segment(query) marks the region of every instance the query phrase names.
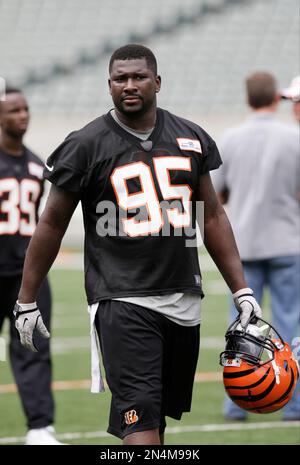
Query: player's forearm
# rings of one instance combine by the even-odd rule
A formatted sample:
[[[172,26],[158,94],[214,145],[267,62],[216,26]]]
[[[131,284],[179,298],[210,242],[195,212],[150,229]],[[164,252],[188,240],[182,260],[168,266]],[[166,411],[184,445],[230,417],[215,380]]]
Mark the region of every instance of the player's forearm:
[[[42,217],[30,242],[26,255],[23,272],[22,282],[18,298],[19,302],[26,303],[36,301],[37,295],[42,282],[50,269],[58,253],[64,232],[45,220]]]
[[[240,289],[247,287],[238,251],[230,223],[224,210],[221,206],[214,216],[205,221],[204,226],[204,243],[209,253],[217,266],[228,286],[233,293]]]
[[[32,302],[36,301],[38,291],[41,284],[51,267],[58,253],[62,239],[68,226],[70,220],[79,200],[77,194],[66,192],[52,184],[45,209],[41,217],[34,234],[30,242],[27,252],[24,265],[22,282],[18,300],[22,303]]]

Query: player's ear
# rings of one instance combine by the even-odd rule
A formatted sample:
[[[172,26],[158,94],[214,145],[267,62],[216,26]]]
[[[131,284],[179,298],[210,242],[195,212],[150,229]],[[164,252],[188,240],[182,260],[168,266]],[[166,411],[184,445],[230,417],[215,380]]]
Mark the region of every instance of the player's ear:
[[[111,95],[111,79],[109,78],[108,80],[109,92]]]
[[[156,83],[156,88],[155,92],[158,93],[160,91],[161,87],[161,76],[157,75],[155,79]]]

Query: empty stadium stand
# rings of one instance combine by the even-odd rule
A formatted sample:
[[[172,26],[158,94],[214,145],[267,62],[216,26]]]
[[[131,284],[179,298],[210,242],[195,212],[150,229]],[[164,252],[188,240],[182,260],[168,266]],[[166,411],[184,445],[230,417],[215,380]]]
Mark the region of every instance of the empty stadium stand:
[[[107,63],[112,50],[120,45],[130,42],[140,42],[152,48],[158,58],[159,70],[163,77],[163,85],[159,103],[177,113],[187,116],[203,114],[242,112],[244,107],[243,80],[249,72],[259,69],[273,71],[282,86],[287,85],[292,77],[299,73],[299,0],[142,0],[111,0],[1,0],[0,5],[0,73],[10,84],[23,86],[29,96],[34,113],[52,116],[97,115],[111,106],[111,100],[107,90]]]

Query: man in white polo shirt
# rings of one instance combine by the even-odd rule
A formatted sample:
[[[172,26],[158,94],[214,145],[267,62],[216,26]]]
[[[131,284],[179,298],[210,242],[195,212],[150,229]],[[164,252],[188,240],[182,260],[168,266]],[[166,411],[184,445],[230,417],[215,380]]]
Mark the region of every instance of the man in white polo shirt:
[[[264,288],[269,287],[273,324],[286,342],[290,343],[296,355],[296,342],[299,335],[300,307],[300,241],[299,237],[300,227],[300,205],[299,201],[300,183],[299,133],[297,128],[284,124],[277,120],[275,114],[281,97],[277,91],[276,82],[273,76],[264,72],[257,72],[248,77],[246,81],[248,103],[253,111],[253,115],[241,125],[226,132],[219,143],[219,147],[223,163],[222,167],[213,174],[214,187],[224,202],[228,200],[228,212],[239,250],[248,284],[253,290],[259,302],[262,300]],[[283,420],[300,420],[300,386],[298,382],[294,395],[283,411]],[[224,416],[230,420],[245,420],[246,413],[226,398]],[[235,318],[232,303],[231,318]]]

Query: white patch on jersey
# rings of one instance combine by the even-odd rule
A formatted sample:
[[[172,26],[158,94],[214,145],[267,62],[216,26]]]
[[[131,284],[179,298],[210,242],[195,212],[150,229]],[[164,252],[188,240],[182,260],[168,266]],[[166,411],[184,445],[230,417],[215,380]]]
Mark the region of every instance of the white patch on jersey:
[[[40,179],[43,179],[43,167],[33,162],[29,162],[28,165],[28,170],[31,175],[36,177]]]
[[[177,142],[180,148],[181,149],[187,151],[192,151],[200,153],[202,153],[201,145],[199,140],[198,139],[180,138],[176,138]]]

